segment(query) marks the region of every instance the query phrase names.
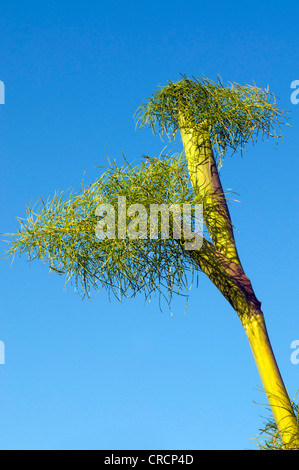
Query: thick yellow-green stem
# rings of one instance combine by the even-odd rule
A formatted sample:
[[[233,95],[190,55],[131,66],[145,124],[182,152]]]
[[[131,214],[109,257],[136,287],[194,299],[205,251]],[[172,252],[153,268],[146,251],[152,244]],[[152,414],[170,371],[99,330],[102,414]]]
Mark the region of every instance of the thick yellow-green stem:
[[[263,315],[253,315],[255,316],[243,318],[242,322],[250,344],[254,357],[263,385],[266,394],[276,423],[282,439],[287,446],[289,445],[299,450],[299,432],[297,420],[293,412],[288,394],[284,384],[278,367],[275,358],[268,335],[265,322]]]
[[[261,303],[256,297],[250,281],[244,272],[241,266],[226,257],[215,248],[213,244],[204,239],[202,247],[199,251],[189,251],[188,255],[195,261],[228,301],[237,313],[246,332],[261,379],[264,388],[276,423],[284,443],[291,448],[299,448],[299,433],[297,420],[294,414],[288,394],[280,374],[268,335],[263,314],[261,310]]]
[[[187,126],[185,120],[180,116],[180,129],[188,164],[190,177],[197,200],[204,205],[203,210],[204,220],[211,237],[213,244],[204,239],[201,251],[189,251],[190,255],[230,303],[240,318],[248,338],[261,379],[275,420],[282,439],[285,444],[299,449],[299,433],[297,421],[293,411],[289,397],[278,368],[269,339],[263,314],[260,308],[261,304],[256,297],[250,281],[244,272],[237,252],[231,220],[214,157],[209,135],[209,130],[206,123],[193,127]]]
[[[234,237],[233,228],[225,196],[219,176],[209,136],[209,130],[206,123],[199,125],[194,129],[187,125],[182,117],[180,119],[180,129],[182,140],[187,158],[189,173],[193,188],[198,201],[203,202],[204,220],[212,240],[218,250],[237,263],[241,264],[237,251]]]

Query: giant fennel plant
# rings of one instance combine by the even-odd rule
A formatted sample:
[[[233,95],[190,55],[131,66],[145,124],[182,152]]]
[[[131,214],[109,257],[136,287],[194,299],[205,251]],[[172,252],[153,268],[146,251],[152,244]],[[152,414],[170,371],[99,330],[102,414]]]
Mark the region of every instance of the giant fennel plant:
[[[158,157],[146,157],[138,166],[126,162],[120,167],[113,161],[97,181],[77,193],[57,193],[50,199],[27,209],[27,217],[19,219],[20,224],[16,234],[10,234],[8,254],[12,255],[26,253],[30,260],[38,258],[48,265],[52,271],[65,276],[66,282],[73,281],[76,289],[84,295],[91,295],[91,289],[105,288],[119,299],[143,292],[147,299],[156,292],[170,303],[174,294],[189,295],[190,286],[201,273],[205,273],[235,310],[246,332],[283,447],[287,449],[299,448],[298,421],[279,370],[270,342],[261,305],[246,274],[237,251],[233,227],[227,202],[228,197],[221,184],[219,169],[227,152],[242,152],[246,143],[256,141],[259,136],[265,139],[272,137],[277,140],[280,136],[280,119],[284,118],[285,112],[278,109],[275,98],[269,91],[253,86],[230,83],[225,87],[221,81],[183,77],[176,83],[169,81],[143,102],[136,112],[136,123],[139,128],[150,127],[156,135],[165,136],[173,143],[182,142],[182,152]],[[180,238],[172,236],[175,231],[174,217],[169,217],[169,236],[150,237],[149,221],[139,216],[141,204],[149,213],[152,204],[167,206],[201,205],[205,231],[198,249],[186,249],[188,241],[183,231]],[[108,205],[119,208],[120,198],[125,198],[127,205],[136,209],[124,215],[114,214],[113,237],[106,226],[106,236],[97,237],[96,227],[108,212],[99,213],[96,208]],[[135,237],[129,237],[123,226],[131,225]]]

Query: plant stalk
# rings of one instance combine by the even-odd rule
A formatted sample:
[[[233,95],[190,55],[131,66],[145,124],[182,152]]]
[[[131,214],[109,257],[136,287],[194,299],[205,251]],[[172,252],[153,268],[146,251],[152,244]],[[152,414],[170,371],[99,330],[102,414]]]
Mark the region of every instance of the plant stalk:
[[[215,248],[213,244],[204,239],[202,247],[199,251],[188,251],[189,256],[195,261],[228,301],[237,313],[245,330],[260,376],[266,394],[276,423],[282,439],[285,444],[299,449],[299,432],[297,420],[292,408],[290,399],[282,379],[271,345],[267,331],[264,316],[261,310],[261,303],[256,297],[250,281],[240,266],[233,261],[228,259]]]
[[[203,213],[205,223],[212,239],[213,244],[204,239],[202,247],[199,251],[190,251],[189,254],[229,302],[237,313],[245,330],[272,412],[283,442],[287,445],[291,444],[299,449],[299,433],[297,420],[292,408],[291,402],[279,371],[268,335],[263,314],[261,310],[261,304],[256,297],[250,281],[244,272],[237,252],[231,220],[214,157],[207,124],[197,125],[194,129],[186,125],[184,119],[180,116],[180,129],[188,164],[191,182],[198,202],[204,204]]]
[[[270,342],[263,314],[244,318],[242,322],[260,375],[263,385],[266,394],[276,423],[282,439],[285,444],[299,449],[299,434],[298,423],[293,411],[289,397],[278,367]]]

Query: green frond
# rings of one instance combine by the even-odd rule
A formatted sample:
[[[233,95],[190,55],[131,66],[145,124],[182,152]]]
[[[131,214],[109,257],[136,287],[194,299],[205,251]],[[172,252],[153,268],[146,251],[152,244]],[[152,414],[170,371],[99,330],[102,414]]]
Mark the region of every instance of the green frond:
[[[113,162],[95,183],[77,193],[68,193],[58,192],[48,201],[39,201],[39,204],[27,209],[27,218],[18,218],[20,225],[17,233],[9,236],[9,255],[26,254],[29,260],[39,259],[49,266],[50,270],[65,276],[67,282],[71,281],[82,295],[90,296],[91,289],[105,288],[119,299],[142,292],[148,300],[153,293],[158,293],[170,301],[174,293],[188,295],[190,280],[199,268],[185,253],[180,244],[171,237],[167,239],[132,239],[106,238],[102,240],[96,237],[95,230],[99,218],[96,214],[97,205],[108,203],[117,208],[118,196],[126,196],[127,205],[143,204],[149,212],[150,204],[172,204],[195,203],[194,196],[189,184],[184,154],[179,154],[171,157],[151,158],[149,163],[144,162],[133,167],[126,162],[120,168]],[[118,229],[118,222],[116,218],[116,232]]]
[[[276,423],[271,414],[264,423],[263,429],[260,429],[260,433],[259,437],[255,439],[256,443],[260,450],[298,450],[298,441],[294,435],[294,440],[292,440],[287,444],[283,442],[281,435],[279,431]],[[292,401],[291,403],[293,411],[298,423],[298,429],[299,427],[299,404]]]
[[[234,152],[239,149],[244,150],[245,144],[249,141],[254,142],[260,135],[264,139],[271,137],[277,139],[281,137],[280,126],[280,119],[285,117],[286,112],[278,109],[275,96],[270,93],[268,88],[264,90],[254,85],[242,85],[235,83],[230,83],[225,87],[220,78],[217,83],[207,78],[199,79],[185,77],[177,82],[170,81],[165,85],[160,87],[158,91],[144,101],[135,114],[136,123],[140,128],[147,127],[151,128],[154,133],[158,132],[161,136],[165,133],[173,141],[181,125],[180,118],[184,120],[186,126],[190,128],[207,122],[209,128],[211,141],[216,152],[217,157],[221,160],[229,147]]]

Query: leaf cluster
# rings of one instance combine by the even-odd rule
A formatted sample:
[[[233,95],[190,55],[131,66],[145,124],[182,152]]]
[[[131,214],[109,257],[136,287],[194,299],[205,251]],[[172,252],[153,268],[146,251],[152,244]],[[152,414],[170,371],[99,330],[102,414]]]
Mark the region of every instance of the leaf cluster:
[[[230,83],[225,87],[221,79],[216,82],[206,78],[200,79],[190,79],[186,77],[177,82],[170,81],[165,85],[161,86],[158,91],[144,101],[135,113],[137,128],[150,127],[154,133],[159,133],[161,137],[165,134],[173,141],[182,124],[182,119],[188,128],[193,128],[206,122],[209,128],[211,141],[218,159],[222,159],[228,148],[232,149],[233,153],[239,149],[243,152],[245,144],[249,141],[254,142],[260,134],[264,140],[271,136],[277,139],[281,137],[280,126],[280,118],[284,118],[286,112],[278,109],[275,96],[270,93],[268,88],[264,90],[254,85],[242,85],[235,83]]]
[[[264,427],[260,431],[260,436],[256,439],[259,450],[299,450],[298,445],[298,436],[291,440],[288,444],[284,443],[281,436],[281,432],[279,431],[276,423],[272,415],[264,422]],[[298,423],[298,433],[299,431],[299,404],[292,401],[291,403],[293,411]]]
[[[171,237],[167,239],[140,239],[132,240],[116,238],[99,240],[96,236],[95,231],[98,218],[95,214],[98,205],[108,203],[117,208],[118,196],[127,196],[127,206],[137,203],[144,205],[149,212],[150,204],[195,203],[193,191],[190,187],[184,154],[176,154],[170,157],[163,155],[158,158],[150,158],[149,163],[145,161],[133,167],[126,162],[119,168],[114,161],[97,181],[87,187],[82,186],[81,191],[68,193],[58,192],[48,201],[41,201],[33,207],[28,207],[26,217],[18,219],[20,224],[16,234],[10,236],[8,254],[12,255],[25,253],[30,261],[37,258],[49,266],[50,270],[66,276],[66,282],[74,282],[77,291],[81,292],[82,296],[90,296],[91,288],[97,289],[102,286],[119,299],[142,292],[148,301],[154,292],[166,298],[169,304],[174,293],[188,295],[189,286],[188,273],[194,274],[199,268],[185,254],[181,245]],[[118,222],[116,217],[116,232]]]

